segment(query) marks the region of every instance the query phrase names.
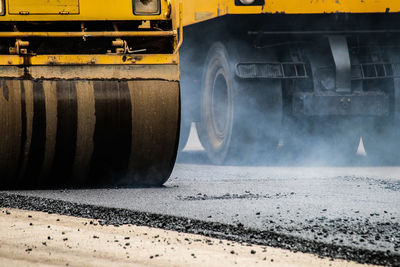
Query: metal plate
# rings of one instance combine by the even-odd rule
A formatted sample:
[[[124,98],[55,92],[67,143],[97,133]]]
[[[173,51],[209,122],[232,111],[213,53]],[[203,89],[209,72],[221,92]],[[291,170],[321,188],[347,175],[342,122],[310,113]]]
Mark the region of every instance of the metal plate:
[[[264,63],[241,63],[237,64],[236,69],[236,74],[239,78],[244,79],[288,79],[307,78],[309,77],[307,73],[306,64],[303,62],[266,62]]]
[[[312,116],[389,116],[389,96],[383,93],[377,93],[347,94],[343,95],[327,92],[325,93],[320,93],[316,94],[312,93],[295,93],[293,100],[293,111],[295,115]]]
[[[23,15],[38,14],[79,14],[79,0],[8,0],[9,12],[11,14],[19,14]]]

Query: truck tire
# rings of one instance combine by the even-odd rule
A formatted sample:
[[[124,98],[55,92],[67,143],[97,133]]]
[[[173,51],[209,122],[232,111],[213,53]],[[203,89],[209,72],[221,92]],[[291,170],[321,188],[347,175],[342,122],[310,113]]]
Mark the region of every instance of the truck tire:
[[[210,49],[206,61],[202,81],[202,93],[200,117],[200,121],[197,125],[200,140],[206,151],[210,160],[215,164],[229,163],[238,164],[246,164],[258,161],[265,161],[270,154],[276,150],[279,140],[279,133],[281,118],[281,90],[280,81],[268,82],[255,80],[245,81],[237,78],[234,71],[235,61],[231,58],[225,45],[221,43],[215,43]]]

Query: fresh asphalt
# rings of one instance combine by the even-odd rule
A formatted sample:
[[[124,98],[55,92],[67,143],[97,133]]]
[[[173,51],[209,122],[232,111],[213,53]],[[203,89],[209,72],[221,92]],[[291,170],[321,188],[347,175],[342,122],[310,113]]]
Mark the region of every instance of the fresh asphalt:
[[[54,213],[67,214],[98,219],[111,224],[132,223],[201,234],[252,243],[276,246],[298,251],[311,252],[324,256],[341,258],[363,262],[396,266],[400,266],[400,167],[362,166],[262,166],[215,166],[208,163],[202,151],[189,151],[180,155],[180,159],[170,179],[163,188],[111,188],[75,190],[51,190],[12,192],[4,192],[0,194],[0,206],[40,210]]]

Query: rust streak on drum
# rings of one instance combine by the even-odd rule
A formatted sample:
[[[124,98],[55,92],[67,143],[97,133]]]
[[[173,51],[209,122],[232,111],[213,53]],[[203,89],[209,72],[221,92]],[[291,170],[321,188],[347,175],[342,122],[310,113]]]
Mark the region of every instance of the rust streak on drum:
[[[94,135],[96,122],[95,109],[95,102],[93,82],[89,81],[79,81],[76,85],[77,93],[78,123],[77,132],[76,151],[73,169],[73,176],[82,183],[87,176],[88,176],[90,164],[92,158],[94,147],[93,137]]]
[[[21,167],[20,173],[18,179],[21,181],[25,175],[25,171],[27,166],[31,145],[32,135],[32,131],[34,111],[34,106],[33,85],[31,81],[21,81],[21,85],[24,91],[24,98],[21,102],[25,107],[25,114],[22,114],[22,116],[25,116],[26,123],[26,127],[25,131],[26,137],[24,144],[21,144],[23,147]]]
[[[50,173],[52,164],[54,159],[56,143],[57,133],[57,86],[55,81],[44,81],[43,84],[45,98],[46,114],[46,135],[45,154],[43,163],[42,168],[41,178],[46,179]]]

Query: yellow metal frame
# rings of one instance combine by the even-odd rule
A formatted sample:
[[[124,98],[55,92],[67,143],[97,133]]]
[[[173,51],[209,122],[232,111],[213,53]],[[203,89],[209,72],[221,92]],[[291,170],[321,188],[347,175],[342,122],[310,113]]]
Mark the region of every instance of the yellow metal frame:
[[[13,0],[7,1],[8,13],[11,14],[18,14],[21,12],[39,14],[59,14],[60,12],[63,14],[79,14],[79,0]]]
[[[183,44],[183,4],[182,0],[180,0],[179,3],[179,10],[177,11],[179,14],[179,40],[176,46],[174,54],[178,53],[180,49]]]
[[[0,55],[0,66],[24,66],[57,65],[140,65],[178,64],[179,60],[179,56],[176,54],[141,54],[123,55],[110,54],[106,55],[38,55],[34,56],[28,55],[23,56],[17,55]]]
[[[268,13],[273,14],[277,13],[282,14],[314,14],[337,13],[394,13],[400,12],[400,1],[394,0],[339,0],[318,0],[314,1],[308,0],[265,0],[266,6],[235,6],[235,0],[186,0],[184,3],[184,26],[229,14],[257,14]]]
[[[160,37],[177,36],[177,30],[171,31],[119,31],[97,32],[84,32],[86,31],[80,32],[0,32],[0,38],[32,38],[36,37],[41,38],[72,38],[105,37],[112,37],[116,38],[123,37]]]
[[[0,21],[33,21],[37,22],[44,21],[88,21],[93,20],[106,21],[135,20],[143,21],[156,20],[172,20],[173,24],[173,30],[163,31],[147,30],[147,29],[131,31],[120,31],[88,32],[82,25],[82,31],[70,32],[20,32],[16,31],[4,32],[0,32],[0,38],[16,38],[16,45],[23,42],[25,38],[97,38],[101,37],[114,38],[143,37],[174,37],[175,41],[175,45],[174,53],[170,54],[125,54],[113,53],[93,55],[84,55],[80,54],[66,55],[61,54],[57,55],[42,55],[28,54],[0,55],[0,66],[48,66],[101,65],[163,65],[167,64],[175,65],[179,63],[179,57],[178,52],[183,40],[183,14],[182,3],[180,3],[178,14],[172,9],[176,7],[174,0],[161,0],[161,14],[145,16],[133,14],[133,0],[118,0],[118,4],[113,0],[79,0],[79,14],[32,14],[28,15],[18,14],[9,14],[9,4],[11,0],[5,0],[6,6],[6,12],[5,16],[0,16]],[[37,10],[47,10],[46,7],[42,7]],[[178,27],[182,28],[178,37]],[[24,9],[23,3],[18,8]],[[27,47],[30,42],[25,42]],[[69,1],[64,0],[65,4]]]
[[[158,15],[134,15],[133,10],[133,0],[79,0],[79,14],[25,14],[9,14],[9,4],[11,0],[5,0],[6,6],[5,5],[6,13],[4,16],[0,16],[0,21],[91,21],[98,20],[107,21],[114,20],[112,21],[125,20],[168,20],[171,12],[171,8],[169,0],[161,0],[161,13]]]

